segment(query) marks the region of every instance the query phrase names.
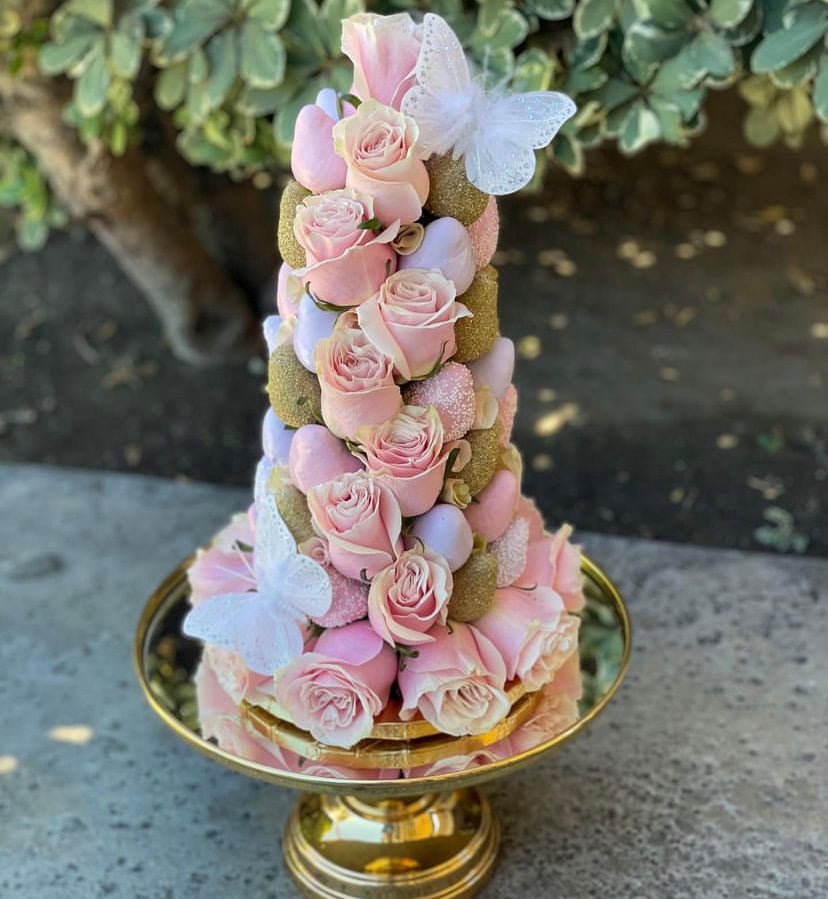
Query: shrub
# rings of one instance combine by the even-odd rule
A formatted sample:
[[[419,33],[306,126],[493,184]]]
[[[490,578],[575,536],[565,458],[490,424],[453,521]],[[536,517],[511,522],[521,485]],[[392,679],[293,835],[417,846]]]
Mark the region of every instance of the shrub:
[[[36,67],[48,76],[67,78],[73,87],[63,115],[84,141],[117,156],[149,140],[170,140],[187,163],[268,187],[275,169],[287,161],[295,115],[325,85],[347,91],[350,71],[339,55],[340,20],[366,7],[379,12],[429,8],[448,18],[490,85],[509,80],[519,90],[559,88],[575,98],[580,111],[562,130],[550,153],[556,162],[575,175],[584,170],[586,149],[610,140],[629,155],[656,141],[683,146],[705,126],[704,103],[708,91],[736,85],[746,102],[744,132],[759,147],[779,139],[796,148],[809,128],[828,121],[828,0],[434,0],[392,0],[363,4],[362,0],[76,0],[46,4],[50,16],[32,20],[22,10],[31,0],[5,0],[0,15],[0,79]],[[50,225],[59,219],[31,160],[12,140],[0,143],[0,203],[17,207],[18,233],[24,246],[40,246]]]

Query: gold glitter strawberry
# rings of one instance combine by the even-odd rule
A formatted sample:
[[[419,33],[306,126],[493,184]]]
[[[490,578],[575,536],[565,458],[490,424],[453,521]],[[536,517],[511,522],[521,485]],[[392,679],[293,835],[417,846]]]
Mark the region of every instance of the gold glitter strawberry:
[[[321,417],[321,390],[317,376],[303,366],[296,356],[292,346],[286,344],[276,348],[269,359],[269,376],[267,388],[271,405],[278,418],[288,426],[295,428],[318,422]]]
[[[274,497],[278,511],[297,543],[301,543],[315,535],[312,525],[311,515],[305,495],[296,487],[289,482],[280,486],[274,493]]]
[[[294,223],[296,208],[306,197],[310,196],[310,192],[292,179],[286,185],[281,195],[277,234],[279,252],[285,263],[292,268],[302,268],[306,263],[306,254],[304,249],[297,241],[294,232]]]
[[[436,217],[451,216],[467,227],[481,216],[489,202],[489,194],[483,192],[469,182],[466,176],[464,159],[452,159],[451,153],[443,156],[433,156],[426,163],[430,181],[430,191],[424,207]]]
[[[499,440],[501,429],[500,421],[496,421],[492,428],[469,431],[465,438],[469,443],[471,450],[471,459],[459,473],[459,478],[466,483],[472,497],[484,489],[490,482],[498,467],[501,449]]]
[[[473,313],[473,317],[462,318],[455,324],[455,336],[457,348],[454,360],[458,362],[469,362],[480,358],[490,350],[499,333],[499,323],[497,306],[498,292],[498,279],[497,270],[490,265],[477,272],[471,285],[458,299]]]
[[[453,574],[453,591],[447,607],[449,619],[464,622],[472,622],[486,613],[492,605],[497,584],[498,570],[498,563],[496,558],[484,548],[478,546],[472,552],[467,562]]]

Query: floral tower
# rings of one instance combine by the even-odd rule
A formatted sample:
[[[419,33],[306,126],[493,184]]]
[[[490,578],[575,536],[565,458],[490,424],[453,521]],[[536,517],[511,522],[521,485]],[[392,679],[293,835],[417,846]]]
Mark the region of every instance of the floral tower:
[[[570,542],[568,525],[549,534],[535,505],[521,493],[522,459],[511,438],[518,397],[512,382],[515,346],[499,332],[497,271],[491,263],[498,237],[497,196],[522,188],[534,174],[535,150],[547,145],[575,107],[556,93],[488,93],[472,75],[458,40],[444,20],[430,13],[418,24],[406,14],[383,17],[365,13],[343,21],[342,48],[354,65],[353,89],[346,96],[326,89],[298,114],[292,156],[292,175],[280,204],[278,311],[263,324],[269,350],[268,400],[253,504],[200,553],[190,572],[192,607],[184,629],[206,643],[198,680],[201,732],[232,752],[294,770],[306,760],[255,733],[239,710],[256,704],[324,746],[357,749],[381,723],[422,723],[433,732],[459,737],[487,734],[510,715],[517,694],[542,697],[535,712],[564,726],[576,713],[578,616],[583,600],[579,549]],[[487,743],[487,758],[500,751]]]

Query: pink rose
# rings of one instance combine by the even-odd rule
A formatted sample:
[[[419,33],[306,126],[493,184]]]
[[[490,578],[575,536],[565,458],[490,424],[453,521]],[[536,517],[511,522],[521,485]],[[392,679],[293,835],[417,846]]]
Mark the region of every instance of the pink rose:
[[[360,428],[357,434],[367,469],[380,481],[388,485],[398,500],[402,515],[408,517],[423,514],[433,506],[442,490],[446,461],[453,446],[444,444],[442,421],[434,407],[404,406],[395,417],[377,426]]]
[[[360,578],[363,571],[369,580],[381,570],[391,564],[401,550],[401,515],[399,506],[393,493],[387,486],[369,477],[363,472],[343,474],[336,480],[319,485],[310,490],[307,497],[314,527],[318,533],[328,541],[328,550],[331,562],[345,577]]]
[[[345,626],[325,631],[319,638],[313,651],[302,654],[277,672],[274,677],[276,700],[297,726],[310,732],[314,738],[328,745],[349,748],[370,734],[375,718],[388,702],[389,693],[397,672],[397,656],[371,628],[367,622],[356,622]]]
[[[374,630],[389,644],[417,645],[434,641],[434,637],[426,633],[435,623],[446,624],[446,607],[454,585],[451,572],[445,559],[424,547],[404,551],[390,566],[378,574],[372,581],[368,599],[368,616]]]
[[[293,753],[285,753],[274,744],[266,747],[245,729],[236,703],[224,691],[210,665],[204,659],[195,674],[196,697],[201,735],[206,739],[216,739],[220,748],[232,754],[266,766],[285,769],[290,767],[285,755],[292,757]]]
[[[551,680],[567,659],[577,648],[577,637],[580,620],[575,616],[567,615],[561,598],[549,587],[540,586],[533,590],[510,587],[497,590],[490,610],[475,622],[475,627],[495,645],[505,662],[507,680],[518,678],[531,690],[538,690]]]
[[[393,222],[410,223],[420,218],[423,204],[429,195],[429,177],[423,161],[415,156],[414,151],[419,131],[415,121],[390,107],[369,99],[360,105],[355,115],[343,119],[333,127],[334,149],[347,165],[346,186],[373,198],[375,215],[383,225],[389,225]]]
[[[294,177],[299,184],[316,194],[345,187],[346,167],[344,161],[334,150],[332,133],[336,120],[318,105],[313,104],[302,107],[297,117],[293,137],[291,157],[291,167]]]
[[[568,541],[573,529],[568,525],[563,525],[556,533],[554,537],[545,532],[540,539],[533,539],[531,532],[525,568],[515,583],[522,587],[526,586],[533,587],[537,585],[550,586],[562,597],[566,609],[571,612],[577,612],[583,607],[585,600],[583,589],[583,576],[581,572],[581,548]]]
[[[377,293],[359,307],[358,314],[360,325],[374,345],[394,360],[395,367],[405,381],[428,376],[440,362],[448,360],[456,351],[454,324],[460,319],[471,315],[468,309],[456,300],[456,291],[453,283],[438,270],[406,269],[389,276]]]
[[[336,329],[331,336],[318,342],[316,352],[316,366],[321,388],[321,412],[326,425],[337,437],[355,439],[360,426],[381,424],[394,416],[402,405],[401,392],[394,379],[392,360],[375,347],[361,330],[344,326]]]
[[[576,723],[580,716],[577,703],[570,697],[547,687],[536,711],[524,725],[516,730],[509,738],[512,754],[522,753],[549,741]]]
[[[353,93],[362,100],[374,99],[398,109],[405,94],[415,83],[414,71],[419,55],[421,40],[420,36],[421,28],[405,13],[387,16],[365,13],[351,16],[342,22],[342,52],[354,63],[354,76]]]
[[[251,550],[254,540],[249,514],[242,513],[234,516],[230,523],[217,534],[208,548],[199,550],[187,573],[191,591],[190,602],[194,606],[213,596],[228,593],[242,593],[257,587],[252,571],[252,559]]]
[[[435,625],[430,632],[435,641],[418,646],[418,656],[407,659],[397,678],[404,702],[399,714],[403,720],[410,720],[418,710],[425,719],[441,732],[457,736],[484,733],[505,717],[510,709],[510,701],[504,690],[506,671],[504,661],[491,641],[473,626],[454,622],[450,633],[447,627]]]
[[[209,665],[221,687],[234,703],[238,704],[253,693],[266,687],[271,679],[268,675],[258,674],[247,667],[238,653],[232,650],[223,648],[213,644],[205,643],[203,651],[203,660]]]
[[[581,572],[581,547],[571,543],[569,539],[572,533],[572,527],[565,524],[555,533],[550,550],[550,559],[553,570],[552,586],[561,596],[568,611],[573,612],[581,611],[585,603],[583,583],[583,576]]]
[[[356,306],[377,290],[396,265],[396,255],[390,245],[399,230],[396,224],[378,234],[363,225],[375,218],[372,199],[347,188],[308,197],[297,207],[294,228],[295,237],[306,252],[306,267],[294,270],[291,277],[308,286],[317,299],[338,306]]]
[[[518,505],[517,514],[526,519],[529,524],[529,539],[530,543],[541,540],[545,534],[543,518],[537,507],[533,501],[524,495],[521,495]]]
[[[572,654],[556,673],[551,684],[545,688],[545,692],[551,692],[566,695],[569,699],[577,701],[581,700],[583,696],[583,684],[580,654],[576,652]]]

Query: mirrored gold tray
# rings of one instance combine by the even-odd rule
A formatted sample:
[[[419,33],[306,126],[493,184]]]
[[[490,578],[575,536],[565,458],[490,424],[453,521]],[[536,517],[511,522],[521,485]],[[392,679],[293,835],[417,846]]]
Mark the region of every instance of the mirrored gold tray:
[[[497,759],[483,753],[464,770],[448,770],[405,778],[377,779],[378,772],[354,770],[349,778],[270,767],[225,751],[199,734],[193,681],[201,652],[201,644],[181,634],[181,622],[188,608],[187,561],[172,572],[150,597],[138,624],[133,647],[137,677],[150,707],[172,731],[194,748],[237,772],[268,782],[297,789],[305,793],[287,823],[283,847],[288,868],[303,896],[331,899],[370,897],[385,899],[450,899],[473,896],[491,876],[499,844],[499,828],[486,799],[474,786],[521,769],[564,744],[591,723],[613,697],[625,675],[631,650],[631,629],[627,609],[616,587],[597,565],[584,558],[587,604],[582,614],[579,661],[585,690],[576,722],[532,746]],[[515,695],[512,713],[525,715],[514,725],[518,730],[535,709],[536,697]],[[426,740],[440,739],[453,745],[457,757],[478,749],[464,738],[433,737],[424,732]],[[336,764],[358,770],[352,751],[342,750]],[[484,747],[496,742],[501,735],[489,734],[477,742]],[[296,749],[312,751],[298,730]]]

